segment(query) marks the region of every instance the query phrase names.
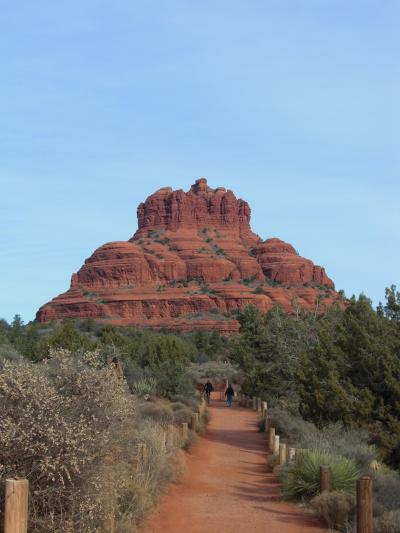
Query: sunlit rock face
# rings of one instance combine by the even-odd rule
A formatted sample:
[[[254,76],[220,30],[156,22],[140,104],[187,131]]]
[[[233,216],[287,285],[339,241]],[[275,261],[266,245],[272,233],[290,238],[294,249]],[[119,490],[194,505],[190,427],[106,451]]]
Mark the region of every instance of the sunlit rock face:
[[[214,329],[224,333],[235,333],[240,329],[233,312],[251,304],[265,312],[276,304],[289,313],[302,308],[321,313],[339,299],[332,281],[326,274],[324,268],[314,265],[311,260],[301,257],[291,245],[276,238],[270,238],[264,241],[251,230],[249,205],[224,188],[211,189],[205,179],[201,178],[186,192],[168,187],[160,189],[137,207],[138,229],[129,241],[110,242],[98,248],[72,276],[70,289],[42,306],[37,313],[37,321],[42,322],[67,318],[93,318],[101,322],[142,327],[181,329]]]

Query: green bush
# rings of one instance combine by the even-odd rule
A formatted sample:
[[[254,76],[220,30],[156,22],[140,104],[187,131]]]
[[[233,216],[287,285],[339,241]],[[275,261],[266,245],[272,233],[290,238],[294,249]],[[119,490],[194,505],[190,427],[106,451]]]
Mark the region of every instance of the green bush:
[[[343,491],[334,491],[332,492],[325,492],[314,497],[310,503],[313,511],[329,528],[345,532],[349,531],[355,519],[356,507],[356,500],[354,495]]]
[[[319,450],[305,451],[297,456],[294,464],[282,470],[283,491],[286,496],[290,498],[306,497],[310,498],[319,493],[320,485],[320,465],[326,465],[331,468],[332,484],[332,489],[353,493],[359,473],[354,462],[346,458],[335,456]]]

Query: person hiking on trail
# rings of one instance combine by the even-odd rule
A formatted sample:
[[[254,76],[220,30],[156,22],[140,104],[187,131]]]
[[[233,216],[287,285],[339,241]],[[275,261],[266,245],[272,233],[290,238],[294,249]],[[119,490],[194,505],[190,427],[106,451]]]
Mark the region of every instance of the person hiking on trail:
[[[225,391],[226,400],[228,408],[229,406],[231,408],[234,395],[234,391],[230,383],[228,386],[226,390]]]
[[[204,386],[204,392],[206,397],[207,403],[210,403],[211,391],[212,393],[213,387],[210,381],[208,380]]]

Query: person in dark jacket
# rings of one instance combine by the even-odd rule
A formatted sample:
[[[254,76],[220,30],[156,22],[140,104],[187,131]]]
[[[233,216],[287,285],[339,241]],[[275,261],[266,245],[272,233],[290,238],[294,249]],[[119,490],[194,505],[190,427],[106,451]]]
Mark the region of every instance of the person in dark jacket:
[[[232,402],[234,397],[234,391],[230,383],[228,386],[225,392],[226,402],[227,402],[227,406],[230,407],[232,406]]]
[[[204,386],[204,395],[205,393],[207,403],[210,403],[211,393],[213,389],[213,387],[210,381],[208,380]]]

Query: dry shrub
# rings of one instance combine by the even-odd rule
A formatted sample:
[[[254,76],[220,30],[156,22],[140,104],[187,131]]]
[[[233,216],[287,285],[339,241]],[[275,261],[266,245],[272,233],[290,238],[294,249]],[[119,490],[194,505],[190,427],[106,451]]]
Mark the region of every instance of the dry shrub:
[[[381,469],[374,473],[373,480],[374,495],[375,499],[389,511],[400,510],[400,473],[393,471],[386,467],[382,467]]]
[[[287,409],[277,406],[278,407],[273,407],[268,410],[269,425],[276,428],[276,433],[287,438],[291,442],[297,443],[302,442],[302,439],[306,436],[314,435],[318,431],[313,424],[302,419],[299,415],[295,415],[289,412]]]
[[[145,402],[137,405],[137,412],[138,416],[145,419],[149,418],[157,422],[163,426],[173,423],[174,419],[174,413],[170,405],[151,402]]]
[[[94,480],[91,474],[95,464],[101,461],[114,441],[116,435],[122,434],[124,424],[132,425],[134,410],[133,397],[128,393],[124,384],[118,380],[112,367],[102,365],[96,353],[88,353],[80,358],[75,357],[65,350],[53,351],[50,358],[41,364],[33,364],[25,361],[14,363],[7,361],[2,362],[0,374],[0,451],[1,477],[28,477],[31,488],[31,529],[50,531],[67,530],[69,525],[62,523],[66,520],[74,527],[75,522],[79,521],[79,527],[88,527],[85,522],[97,524],[102,509],[92,501],[89,505],[83,494],[87,492],[88,479]],[[95,480],[93,490],[98,491]]]
[[[175,423],[179,425],[183,423],[184,422],[190,423],[193,410],[189,407],[180,402],[170,404],[173,411]]]
[[[180,404],[182,404],[187,407],[195,411],[196,410],[198,409],[200,402],[200,395],[198,394],[195,396],[187,396],[179,394],[180,395],[175,395],[170,398],[172,402]]]
[[[351,531],[355,519],[356,505],[356,500],[354,495],[341,491],[335,491],[333,492],[325,492],[317,496],[311,500],[311,506],[315,514],[326,523],[329,528],[344,532]]]
[[[175,429],[176,437],[165,446],[165,429],[160,422],[145,416],[137,417],[135,400],[124,381],[119,380],[112,366],[105,366],[96,351],[78,357],[65,350],[51,352],[51,358],[38,364],[22,361],[0,360],[0,472],[2,482],[7,477],[27,477],[30,482],[30,505],[29,532],[91,533],[111,530],[114,524],[120,532],[132,532],[145,513],[155,502],[165,484],[176,479],[182,470],[180,458],[175,459],[174,453],[182,444]],[[144,464],[137,464],[137,443],[146,443],[148,459]],[[0,499],[4,500],[4,482],[1,483]]]
[[[198,432],[200,434],[206,433],[204,432],[206,431],[209,421],[209,412],[207,408],[206,408],[201,415],[199,419]]]
[[[267,457],[267,464],[270,471],[276,471],[276,470],[279,466],[279,456],[272,454],[268,454]]]
[[[146,447],[146,457],[144,461],[136,462],[133,467],[133,475],[131,475],[131,482],[127,489],[124,500],[119,499],[116,511],[118,517],[119,531],[132,533],[133,523],[137,525],[148,511],[152,508],[168,483],[179,481],[184,472],[184,461],[183,454],[178,454],[175,445],[181,445],[180,439],[176,438],[174,444],[167,446],[166,431],[152,419],[141,419],[139,423],[136,436],[137,442],[144,443]]]
[[[379,517],[374,521],[374,530],[373,528],[374,533],[400,533],[400,510],[392,511],[386,512]]]
[[[184,444],[184,449],[188,451],[189,450],[198,442],[198,435],[196,432],[196,431],[189,430],[188,435],[188,437],[185,443]]]

